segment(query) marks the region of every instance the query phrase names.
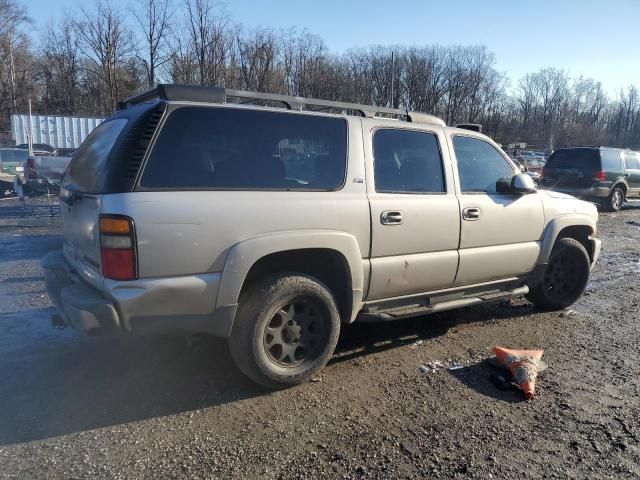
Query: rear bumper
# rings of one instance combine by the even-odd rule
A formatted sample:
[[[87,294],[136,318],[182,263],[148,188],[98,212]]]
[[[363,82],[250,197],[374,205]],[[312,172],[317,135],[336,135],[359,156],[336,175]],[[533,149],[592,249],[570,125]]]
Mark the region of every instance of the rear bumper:
[[[98,290],[84,281],[73,269],[60,250],[49,254],[42,259],[47,291],[64,324],[85,332],[114,334],[121,333],[151,334],[156,333],[206,333],[225,337],[229,335],[235,316],[236,304],[215,308],[221,274],[213,273],[193,276],[149,279],[121,282],[105,279],[102,290]]]
[[[607,198],[610,193],[610,188],[608,187],[575,188],[567,187],[547,187],[543,185],[544,188],[548,188],[554,191],[567,194],[582,199],[598,199]]]
[[[44,257],[41,263],[45,273],[45,283],[49,296],[64,324],[86,332],[94,331],[109,332],[113,333],[118,331],[120,327],[119,319],[115,306],[110,302],[101,296],[99,292],[80,280],[78,276],[73,274],[61,251],[51,253]]]

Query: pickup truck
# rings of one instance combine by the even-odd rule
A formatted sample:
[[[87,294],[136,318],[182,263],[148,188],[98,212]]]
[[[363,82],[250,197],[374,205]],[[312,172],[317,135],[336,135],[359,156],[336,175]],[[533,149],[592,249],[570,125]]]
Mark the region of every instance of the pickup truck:
[[[119,334],[170,333],[206,333],[228,338],[231,355],[242,372],[260,384],[276,389],[295,385],[315,375],[331,357],[343,323],[389,321],[524,296],[542,310],[566,309],[582,295],[602,245],[596,237],[598,213],[594,205],[563,194],[538,190],[534,184],[490,138],[475,131],[448,126],[436,116],[397,109],[207,87],[162,85],[121,103],[121,110],[97,127],[76,152],[62,180],[60,196],[64,247],[43,259],[47,289],[57,311],[55,323],[94,333]]]
[[[60,182],[71,160],[71,157],[45,156],[38,156],[34,155],[28,157],[24,164],[24,174],[27,190],[33,193],[44,193],[48,191],[52,193],[58,193]]]

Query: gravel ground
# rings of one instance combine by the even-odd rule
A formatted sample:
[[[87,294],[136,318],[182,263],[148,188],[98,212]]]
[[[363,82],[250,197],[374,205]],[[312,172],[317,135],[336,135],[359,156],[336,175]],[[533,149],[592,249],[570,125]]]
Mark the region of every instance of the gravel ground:
[[[0,478],[447,478],[640,478],[640,370],[637,356],[640,339],[640,208],[630,207],[617,214],[602,214],[599,225],[604,251],[585,295],[571,310],[559,313],[540,313],[524,300],[379,325],[353,325],[343,329],[336,356],[315,381],[285,391],[269,392],[245,380],[233,364],[224,341],[207,337],[190,342],[183,338],[99,338],[49,327],[50,309],[38,261],[45,252],[60,247],[59,225],[44,202],[31,200],[25,217],[14,199],[0,201]],[[488,379],[493,370],[484,362],[494,344],[516,348],[543,348],[549,368],[539,379],[536,399],[526,403],[518,392],[498,390]],[[448,370],[459,362],[464,368]],[[422,364],[434,367],[421,371]]]

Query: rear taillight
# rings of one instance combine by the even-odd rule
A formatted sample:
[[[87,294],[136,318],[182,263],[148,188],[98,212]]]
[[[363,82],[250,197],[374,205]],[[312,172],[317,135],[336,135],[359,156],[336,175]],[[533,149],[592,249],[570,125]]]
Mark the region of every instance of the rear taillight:
[[[116,280],[133,280],[137,278],[137,269],[136,248],[135,231],[133,221],[131,218],[119,215],[101,215],[99,220],[100,234],[100,245],[102,268],[102,272],[105,277]]]
[[[545,167],[542,167],[540,175],[541,175],[541,178],[544,178],[546,173]]]
[[[601,182],[606,181],[607,177],[605,172],[603,171],[597,171],[594,176],[593,179],[595,181],[599,181]]]
[[[30,156],[27,160],[27,170],[26,174],[27,178],[37,178],[35,159],[31,157]]]

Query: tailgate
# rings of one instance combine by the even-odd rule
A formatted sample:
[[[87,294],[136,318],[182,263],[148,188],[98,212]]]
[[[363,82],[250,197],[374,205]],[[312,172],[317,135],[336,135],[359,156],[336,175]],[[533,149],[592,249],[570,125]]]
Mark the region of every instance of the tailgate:
[[[64,240],[64,251],[67,258],[77,271],[86,280],[95,283],[90,279],[95,279],[95,275],[100,275],[100,251],[99,218],[101,207],[101,195],[80,194],[74,201],[61,204],[62,229]]]

